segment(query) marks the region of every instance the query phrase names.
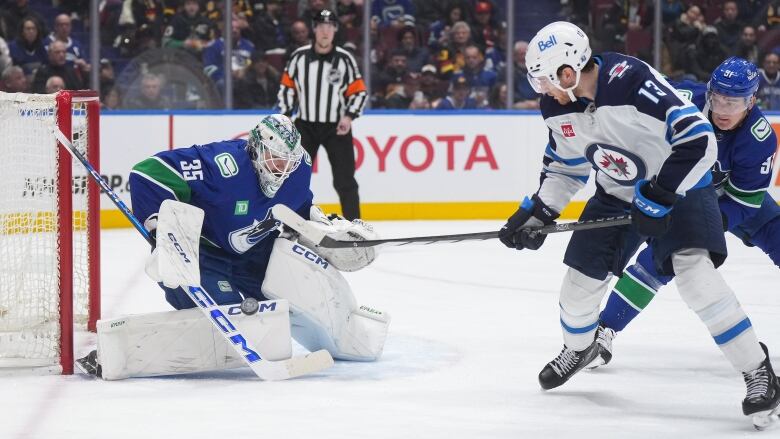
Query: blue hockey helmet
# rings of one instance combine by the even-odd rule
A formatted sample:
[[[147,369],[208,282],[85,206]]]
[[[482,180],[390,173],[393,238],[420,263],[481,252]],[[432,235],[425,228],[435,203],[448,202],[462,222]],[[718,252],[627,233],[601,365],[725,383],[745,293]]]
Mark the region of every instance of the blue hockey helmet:
[[[759,86],[759,76],[757,67],[752,63],[744,59],[737,57],[730,57],[720,64],[713,72],[710,80],[708,84],[708,89],[719,94],[726,96],[735,96],[742,97],[751,96],[755,94]]]
[[[750,108],[752,96],[757,92],[759,85],[759,76],[757,67],[752,63],[742,58],[736,57],[730,57],[724,61],[714,70],[708,83],[707,100],[713,112],[728,114],[735,114],[746,110]]]

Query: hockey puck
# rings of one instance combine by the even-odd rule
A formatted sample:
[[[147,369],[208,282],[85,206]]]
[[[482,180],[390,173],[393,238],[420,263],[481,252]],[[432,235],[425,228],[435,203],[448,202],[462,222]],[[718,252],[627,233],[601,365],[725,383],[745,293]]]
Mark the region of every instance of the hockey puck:
[[[256,314],[259,308],[259,304],[256,299],[251,297],[246,297],[241,303],[240,308],[243,313],[247,315],[251,315]]]

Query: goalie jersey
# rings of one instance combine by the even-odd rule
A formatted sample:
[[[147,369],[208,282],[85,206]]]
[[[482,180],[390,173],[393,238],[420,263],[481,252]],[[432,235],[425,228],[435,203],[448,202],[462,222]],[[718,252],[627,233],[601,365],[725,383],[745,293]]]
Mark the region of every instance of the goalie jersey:
[[[628,203],[633,199],[635,185],[641,180],[657,177],[658,185],[683,196],[690,189],[709,184],[711,176],[709,171],[716,159],[717,147],[713,128],[705,116],[689,101],[681,97],[670,84],[653,69],[639,59],[616,53],[605,53],[594,58],[599,67],[595,100],[581,98],[564,106],[548,95],[542,96],[540,104],[542,114],[549,129],[549,141],[544,155],[539,196],[548,206],[560,212],[576,192],[586,184],[591,168],[596,169],[596,185],[599,190]]]
[[[273,198],[266,197],[260,189],[257,175],[251,160],[245,149],[246,140],[236,139],[161,152],[133,166],[129,180],[133,212],[149,231],[155,228],[157,211],[163,200],[172,199],[194,205],[204,210],[205,216],[201,236],[207,245],[216,246],[231,254],[242,255],[263,241],[263,247],[271,247],[273,239],[278,235],[276,224],[270,213],[274,204],[283,204],[298,212],[303,218],[308,218],[313,196],[310,190],[311,164],[308,154],[298,167],[284,182]]]
[[[739,226],[752,236],[754,230],[773,218],[780,215],[780,209],[773,198],[767,193],[772,177],[772,167],[777,140],[774,130],[759,108],[755,104],[740,125],[731,130],[725,131],[713,126],[718,145],[718,156],[712,170],[714,184],[718,192],[720,209],[726,219],[730,231]],[[705,84],[689,81],[672,83],[680,93],[693,102],[705,115],[709,115],[710,111],[706,103],[707,88]]]

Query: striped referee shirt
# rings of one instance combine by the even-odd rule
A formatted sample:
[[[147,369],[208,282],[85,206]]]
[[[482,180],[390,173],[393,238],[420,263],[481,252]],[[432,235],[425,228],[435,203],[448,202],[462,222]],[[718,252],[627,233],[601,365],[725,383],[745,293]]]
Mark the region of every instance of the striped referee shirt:
[[[290,116],[297,105],[300,119],[309,122],[337,123],[344,114],[354,119],[360,115],[367,100],[367,90],[354,57],[347,51],[337,46],[327,54],[317,54],[310,44],[294,51],[281,77],[281,85],[278,96],[278,106],[281,113]]]

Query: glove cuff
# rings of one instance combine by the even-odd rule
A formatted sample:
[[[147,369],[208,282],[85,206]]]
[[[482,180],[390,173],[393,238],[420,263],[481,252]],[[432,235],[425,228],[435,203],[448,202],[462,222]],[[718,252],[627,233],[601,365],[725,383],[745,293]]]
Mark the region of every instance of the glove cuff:
[[[545,225],[553,223],[560,215],[560,214],[545,204],[540,198],[537,194],[533,194],[531,201],[533,206],[532,215],[542,221]],[[525,199],[524,202],[525,205]]]

